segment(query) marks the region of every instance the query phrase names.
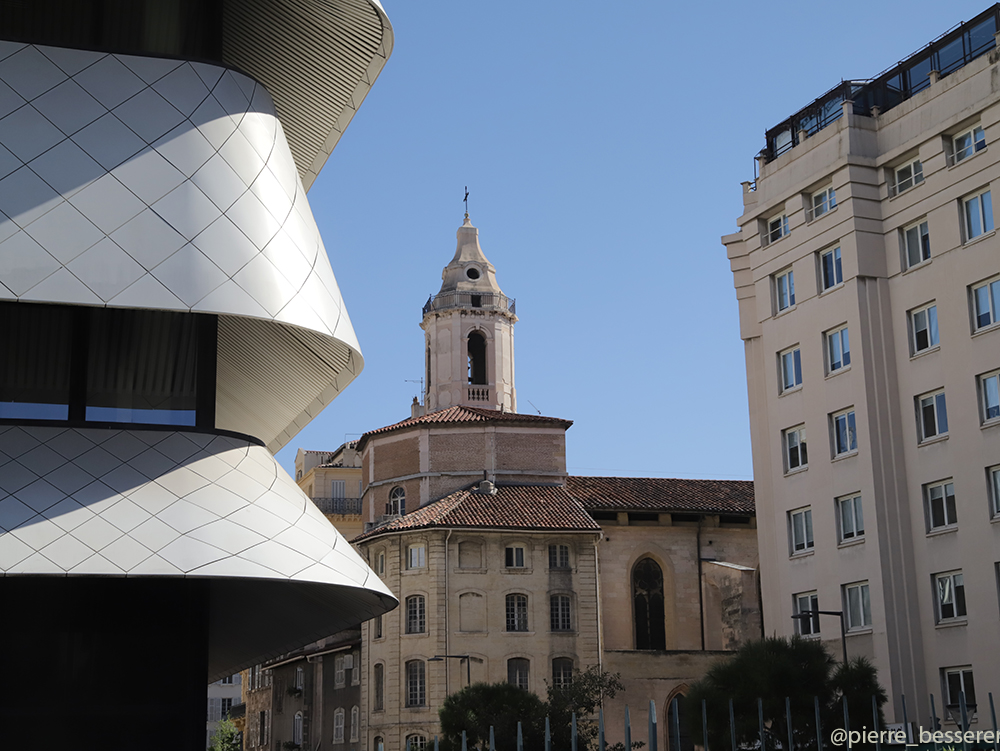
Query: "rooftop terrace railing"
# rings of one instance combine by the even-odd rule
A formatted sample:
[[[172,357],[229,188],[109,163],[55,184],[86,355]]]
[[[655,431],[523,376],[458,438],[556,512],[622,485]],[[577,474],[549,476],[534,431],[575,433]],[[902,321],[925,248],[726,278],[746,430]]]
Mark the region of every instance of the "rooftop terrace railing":
[[[314,498],[312,502],[325,514],[360,514],[362,509],[362,499],[358,498]]]
[[[971,20],[958,25],[921,49],[872,79],[865,81],[843,81],[786,120],[766,131],[766,146],[762,153],[768,163],[800,143],[802,131],[809,137],[839,119],[843,113],[842,102],[853,101],[853,113],[868,116],[885,112],[930,86],[932,73],[943,78],[996,47],[995,35],[1000,17],[1000,4],[996,4]]]
[[[423,307],[423,314],[425,315],[432,310],[441,310],[459,307],[469,307],[487,310],[498,310],[516,315],[515,300],[499,293],[481,293],[461,291],[449,291],[430,296]]]

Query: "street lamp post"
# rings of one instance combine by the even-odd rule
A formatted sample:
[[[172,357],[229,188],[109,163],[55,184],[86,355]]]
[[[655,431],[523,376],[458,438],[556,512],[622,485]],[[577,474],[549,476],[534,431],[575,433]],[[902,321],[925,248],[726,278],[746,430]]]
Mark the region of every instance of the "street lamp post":
[[[845,667],[848,661],[846,643],[846,631],[845,620],[843,611],[807,610],[803,610],[798,613],[791,616],[794,620],[806,621],[816,616],[823,615],[838,616],[840,619],[843,661]]]
[[[465,660],[467,667],[467,686],[471,684],[471,663],[472,659],[471,655],[466,654],[462,655],[455,655],[445,654],[443,655],[436,655],[433,657],[428,659],[428,661],[442,661],[447,658],[450,659],[456,659]]]

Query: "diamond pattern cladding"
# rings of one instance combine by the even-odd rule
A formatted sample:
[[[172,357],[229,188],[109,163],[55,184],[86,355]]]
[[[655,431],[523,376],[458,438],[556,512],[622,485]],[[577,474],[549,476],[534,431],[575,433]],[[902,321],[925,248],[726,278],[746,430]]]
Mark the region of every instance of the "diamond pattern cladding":
[[[50,573],[76,575],[106,575],[239,576],[313,582],[367,588],[389,593],[357,554],[265,449],[237,438],[199,433],[2,426],[0,430],[0,574]]]
[[[26,45],[0,62],[0,298],[45,302],[155,308],[259,317],[309,328],[359,349],[353,332],[345,323],[343,303],[270,96],[253,79],[219,66],[97,53],[68,56],[59,48]]]

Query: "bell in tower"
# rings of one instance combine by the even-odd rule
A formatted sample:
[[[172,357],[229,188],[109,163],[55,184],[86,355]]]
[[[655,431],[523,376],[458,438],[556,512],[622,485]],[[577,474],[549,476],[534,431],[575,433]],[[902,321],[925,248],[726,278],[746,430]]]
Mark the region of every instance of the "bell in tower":
[[[513,327],[517,320],[514,300],[505,296],[496,281],[495,270],[480,247],[477,229],[466,214],[464,224],[457,230],[457,247],[454,257],[442,272],[443,283],[438,294],[431,297],[424,306],[422,327],[426,335],[426,397],[425,410],[429,412],[457,405],[516,412],[516,395],[514,381]]]

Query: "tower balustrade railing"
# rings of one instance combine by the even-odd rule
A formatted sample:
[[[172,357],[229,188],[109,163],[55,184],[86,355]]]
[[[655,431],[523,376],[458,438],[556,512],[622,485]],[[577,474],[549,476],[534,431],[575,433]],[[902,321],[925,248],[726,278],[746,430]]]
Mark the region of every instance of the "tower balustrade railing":
[[[429,297],[423,308],[423,315],[433,310],[441,310],[461,307],[466,308],[477,308],[485,310],[496,310],[516,315],[514,299],[498,293],[480,293],[461,291],[447,291]]]

